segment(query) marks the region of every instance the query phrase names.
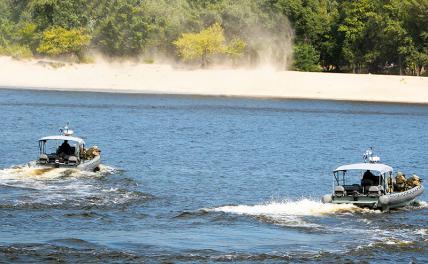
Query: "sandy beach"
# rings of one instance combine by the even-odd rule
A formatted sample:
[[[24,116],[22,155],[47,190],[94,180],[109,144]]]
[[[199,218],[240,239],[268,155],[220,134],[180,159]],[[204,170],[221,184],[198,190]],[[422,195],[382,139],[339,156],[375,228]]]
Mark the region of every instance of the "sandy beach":
[[[288,71],[277,71],[268,67],[263,67],[256,69],[202,69],[196,70],[178,69],[166,64],[143,64],[98,62],[94,64],[75,64],[57,68],[42,64],[35,60],[23,61],[18,61],[8,57],[0,57],[0,88],[51,90],[113,92],[126,93],[177,94],[212,96],[227,96],[265,98],[283,98],[362,101],[383,102],[418,103],[428,104],[428,77],[394,76],[363,74],[311,73]]]

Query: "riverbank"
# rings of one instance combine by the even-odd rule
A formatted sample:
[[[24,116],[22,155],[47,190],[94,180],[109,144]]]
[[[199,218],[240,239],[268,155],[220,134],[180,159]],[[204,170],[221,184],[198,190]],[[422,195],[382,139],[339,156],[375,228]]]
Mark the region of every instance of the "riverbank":
[[[7,57],[0,57],[0,88],[25,89],[108,92],[131,93],[170,94],[213,96],[227,96],[265,98],[279,98],[334,100],[382,102],[419,103],[428,104],[428,78],[424,77],[359,74],[314,73],[287,71],[276,71],[270,68],[248,69],[220,69],[194,70],[174,68],[170,65],[150,64],[117,63],[98,62],[94,64],[77,64],[67,65],[56,68],[50,64],[34,60],[26,61],[17,61]]]

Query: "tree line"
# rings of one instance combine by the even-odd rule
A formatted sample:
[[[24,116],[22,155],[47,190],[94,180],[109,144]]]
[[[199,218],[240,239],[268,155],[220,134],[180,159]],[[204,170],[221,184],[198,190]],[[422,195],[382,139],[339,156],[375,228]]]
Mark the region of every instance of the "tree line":
[[[256,65],[265,62],[273,63],[283,68],[292,66],[295,70],[420,75],[428,68],[428,0],[67,0],[1,0],[0,5],[0,53],[17,57],[47,56],[68,58],[81,62],[90,61],[87,50],[96,50],[107,56],[115,58],[140,58],[148,62],[160,57],[204,65],[215,62]]]

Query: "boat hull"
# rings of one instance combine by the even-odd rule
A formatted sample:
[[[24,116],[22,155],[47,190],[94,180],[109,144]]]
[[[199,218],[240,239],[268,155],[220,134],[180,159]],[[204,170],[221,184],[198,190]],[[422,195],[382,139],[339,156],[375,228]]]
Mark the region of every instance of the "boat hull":
[[[388,210],[401,207],[406,206],[413,202],[417,196],[421,195],[424,191],[424,187],[421,185],[410,189],[403,192],[399,192],[380,196],[376,197],[364,195],[365,196],[340,196],[340,197],[329,195],[325,195],[322,199],[323,203],[342,204],[352,204],[359,207],[374,209],[379,209],[383,211],[388,211]]]
[[[27,165],[30,167],[39,169],[56,168],[77,169],[83,171],[91,171],[89,172],[97,171],[99,168],[100,163],[101,165],[101,157],[96,155],[93,159],[84,161],[77,165],[61,164],[42,164],[35,162],[31,162]]]

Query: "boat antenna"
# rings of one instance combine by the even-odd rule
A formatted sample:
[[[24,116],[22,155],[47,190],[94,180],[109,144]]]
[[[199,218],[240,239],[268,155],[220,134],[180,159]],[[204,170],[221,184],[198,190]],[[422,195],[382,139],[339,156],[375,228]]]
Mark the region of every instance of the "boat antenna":
[[[380,162],[380,157],[375,155],[374,155],[373,151],[373,147],[369,147],[366,151],[363,156],[363,159],[365,163],[376,163]]]
[[[70,136],[74,134],[74,131],[70,129],[69,128],[69,122],[67,122],[65,126],[63,127],[65,128],[60,128],[59,132],[60,130],[60,134],[61,133],[65,136]]]

